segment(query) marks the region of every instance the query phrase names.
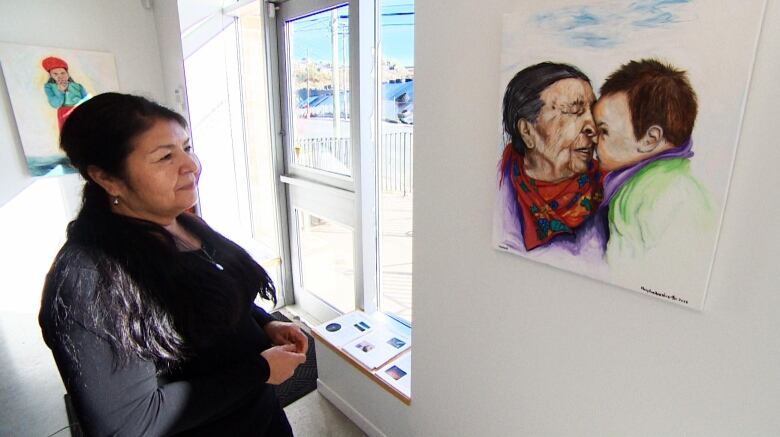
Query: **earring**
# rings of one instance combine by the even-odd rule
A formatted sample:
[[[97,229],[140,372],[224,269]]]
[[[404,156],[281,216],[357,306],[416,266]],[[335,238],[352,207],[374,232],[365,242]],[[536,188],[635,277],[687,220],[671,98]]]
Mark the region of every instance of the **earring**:
[[[114,197],[112,201],[112,203],[114,206],[119,205],[119,199],[118,197]]]

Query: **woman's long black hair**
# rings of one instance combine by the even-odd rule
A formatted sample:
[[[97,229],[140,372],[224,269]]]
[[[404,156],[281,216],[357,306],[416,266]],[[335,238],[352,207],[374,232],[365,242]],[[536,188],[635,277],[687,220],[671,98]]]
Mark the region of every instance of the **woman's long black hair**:
[[[96,166],[114,177],[125,178],[125,161],[134,148],[133,141],[159,120],[174,120],[186,129],[186,120],[180,115],[143,97],[114,93],[105,93],[88,100],[73,111],[62,129],[60,142],[68,157],[86,180],[81,211],[68,228],[68,245],[76,246],[94,261],[99,279],[93,293],[83,293],[84,302],[80,302],[87,315],[89,324],[98,327],[111,344],[120,364],[135,356],[169,366],[186,358],[201,346],[207,346],[216,336],[229,330],[249,311],[251,301],[257,296],[276,301],[274,287],[267,273],[242,249],[213,230],[196,216],[185,212],[178,217],[178,222],[200,238],[210,254],[225,270],[219,270],[199,252],[182,252],[177,249],[174,237],[159,224],[112,213],[108,194],[88,176],[87,167]],[[57,262],[66,268],[74,251],[63,250]],[[64,318],[73,309],[57,308],[57,314]]]

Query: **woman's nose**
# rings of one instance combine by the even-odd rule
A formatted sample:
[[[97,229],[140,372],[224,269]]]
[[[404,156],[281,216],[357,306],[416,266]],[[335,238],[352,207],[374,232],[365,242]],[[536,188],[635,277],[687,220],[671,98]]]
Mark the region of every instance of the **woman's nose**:
[[[597,136],[597,131],[595,126],[595,122],[591,111],[587,108],[583,122],[583,126],[580,132],[584,134],[588,137],[592,139]]]
[[[596,136],[596,132],[594,126],[588,123],[587,122],[581,131],[581,132],[587,136],[592,138],[592,137]]]
[[[197,157],[194,153],[185,153],[184,161],[180,170],[184,173],[192,172],[196,172],[196,173],[200,171],[200,162]]]

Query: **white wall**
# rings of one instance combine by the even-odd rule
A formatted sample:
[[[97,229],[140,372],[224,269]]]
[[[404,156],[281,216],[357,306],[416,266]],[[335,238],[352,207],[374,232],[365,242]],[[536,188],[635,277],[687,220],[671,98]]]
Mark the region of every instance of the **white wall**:
[[[50,435],[67,424],[62,396],[64,390],[53,360],[39,333],[36,320],[44,277],[55,254],[64,240],[66,225],[79,207],[81,182],[78,176],[33,179],[29,176],[5,83],[0,74],[0,353],[0,372],[4,384],[0,392],[0,435]],[[143,8],[140,0],[47,0],[25,1],[0,0],[0,42],[111,52],[115,55],[120,91],[145,95],[161,102],[171,103],[164,92],[161,62],[161,51],[158,47],[155,18],[152,12]],[[178,22],[172,25],[178,40]]]
[[[186,102],[184,67],[181,36],[179,24],[179,1],[174,0],[154,1],[154,16],[156,27],[156,33],[163,80],[165,92],[165,98],[159,101],[189,119]]]
[[[776,101],[780,101],[780,27],[780,2],[771,0],[767,12],[705,311],[697,313],[665,302],[499,252],[490,247],[496,164],[495,144],[499,143],[497,82],[499,78],[502,12],[521,12],[521,3],[513,0],[425,0],[416,3],[416,49],[414,349],[411,428],[418,436],[567,435],[779,435],[780,431],[780,294],[778,267],[780,256],[779,206],[775,187],[780,186]]]
[[[54,255],[64,240],[65,226],[79,207],[81,182],[77,176],[33,179],[27,171],[22,148],[4,80],[0,76],[0,240],[4,249],[0,255],[0,311],[37,312],[43,278]],[[166,103],[166,100],[154,13],[144,8],[141,1],[72,0],[67,2],[52,0],[31,2],[1,1],[0,8],[3,24],[0,28],[0,42],[111,52],[115,55],[120,91],[140,94]],[[172,26],[178,32],[178,22]]]

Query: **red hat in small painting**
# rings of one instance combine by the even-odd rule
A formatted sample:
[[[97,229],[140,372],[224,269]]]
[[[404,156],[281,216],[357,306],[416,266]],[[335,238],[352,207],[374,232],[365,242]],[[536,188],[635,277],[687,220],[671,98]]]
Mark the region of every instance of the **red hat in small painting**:
[[[59,68],[68,69],[68,64],[63,60],[59,58],[55,57],[48,57],[42,60],[42,67],[48,72],[55,68]]]

